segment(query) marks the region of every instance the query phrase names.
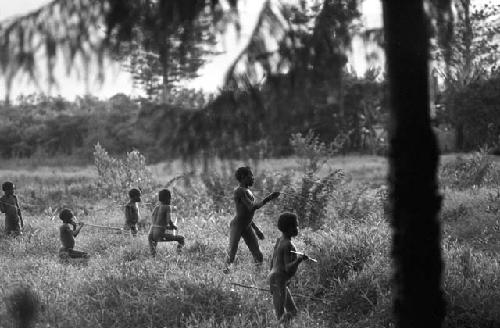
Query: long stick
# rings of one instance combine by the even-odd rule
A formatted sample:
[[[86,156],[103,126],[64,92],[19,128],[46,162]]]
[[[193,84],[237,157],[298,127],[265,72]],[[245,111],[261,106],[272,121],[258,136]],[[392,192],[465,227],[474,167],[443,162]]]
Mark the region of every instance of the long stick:
[[[234,283],[234,282],[230,284],[240,287],[249,289],[253,289],[266,292],[270,292],[270,290],[268,289],[258,287],[254,286],[250,286],[237,283]]]
[[[234,283],[230,283],[233,285],[244,288],[257,290],[266,292],[270,292],[270,290],[268,289],[258,287],[254,286],[251,286],[232,282]],[[294,296],[302,298],[308,298],[308,299],[321,302],[325,304],[327,304],[331,303],[326,300],[313,297],[300,294],[294,294]]]
[[[99,225],[92,224],[88,223],[83,223],[87,226],[89,226],[99,228],[103,228],[115,230],[123,230],[122,228],[114,227]]]
[[[301,252],[293,251],[289,251],[292,253],[299,255],[305,255],[307,256],[307,260],[309,260],[315,263],[319,262],[316,259],[312,258]]]

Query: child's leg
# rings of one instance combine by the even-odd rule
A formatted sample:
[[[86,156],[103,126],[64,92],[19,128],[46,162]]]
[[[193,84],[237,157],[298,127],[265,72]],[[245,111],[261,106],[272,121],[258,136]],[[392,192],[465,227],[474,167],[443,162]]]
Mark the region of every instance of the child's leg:
[[[279,277],[273,274],[270,278],[270,289],[273,299],[273,304],[277,319],[280,320],[284,314],[285,309],[286,293],[286,287]]]
[[[254,232],[251,227],[252,226],[248,226],[241,234],[244,240],[252,254],[255,262],[261,264],[263,261],[263,255],[261,251],[260,250],[257,238]]]
[[[136,236],[138,232],[138,225],[136,224],[131,224],[130,227],[130,229],[132,236],[136,237]]]
[[[185,238],[183,236],[179,235],[173,235],[168,233],[164,233],[160,238],[158,241],[159,242],[163,242],[174,241],[178,242],[178,246],[182,247],[183,246],[185,242]]]
[[[235,258],[236,253],[238,249],[238,244],[241,237],[241,229],[235,221],[236,220],[232,220],[230,225],[229,244],[227,258],[226,263],[229,264],[233,263]]]
[[[89,256],[86,252],[78,251],[71,249],[69,251],[69,257],[74,259],[77,258],[88,258]]]
[[[12,236],[18,236],[22,234],[21,232],[21,228],[19,219],[16,220],[16,219],[6,217],[5,220],[5,226],[6,234]]]
[[[60,259],[66,260],[70,258],[69,252],[66,248],[62,247],[59,250],[59,254],[58,254]]]
[[[153,238],[153,236],[151,232],[148,236],[148,242],[150,250],[151,255],[154,257],[156,254],[156,249],[157,243]]]

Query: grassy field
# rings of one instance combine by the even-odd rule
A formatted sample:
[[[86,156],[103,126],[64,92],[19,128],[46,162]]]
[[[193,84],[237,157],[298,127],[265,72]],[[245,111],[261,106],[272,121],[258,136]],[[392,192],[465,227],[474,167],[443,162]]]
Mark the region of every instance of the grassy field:
[[[146,231],[141,231],[138,238],[108,230],[85,226],[77,239],[76,248],[87,251],[92,257],[88,262],[62,263],[57,256],[59,219],[52,220],[54,210],[64,205],[76,211],[79,220],[90,223],[120,227],[123,221],[122,199],[111,199],[96,188],[98,176],[93,167],[65,166],[40,166],[9,163],[0,169],[0,181],[10,180],[16,183],[25,221],[25,232],[22,238],[12,239],[0,234],[0,293],[3,301],[0,306],[0,326],[14,326],[10,312],[17,303],[11,295],[22,286],[28,286],[36,295],[41,305],[36,327],[271,327],[276,325],[269,293],[233,286],[233,282],[267,289],[267,265],[255,268],[246,245],[240,244],[236,268],[229,276],[222,273],[228,238],[228,225],[233,215],[230,195],[232,180],[231,168],[241,163],[217,163],[218,170],[215,181],[224,181],[225,194],[217,198],[197,172],[188,182],[180,180],[174,185],[173,204],[177,206],[179,233],[186,237],[186,248],[178,255],[172,243],[160,244],[157,257],[153,260],[148,253]],[[295,245],[319,260],[319,264],[303,263],[291,285],[300,313],[292,327],[391,327],[390,256],[390,229],[384,215],[386,160],[379,157],[346,156],[330,159],[323,171],[318,172],[318,179],[328,175],[329,170],[341,169],[342,173],[333,185],[318,230],[303,226]],[[448,308],[445,327],[500,327],[500,223],[498,217],[500,198],[496,162],[483,158],[461,160],[468,165],[465,170],[454,156],[442,159],[450,169],[441,173],[444,201],[441,217],[445,262],[444,285]],[[290,185],[300,192],[305,174],[294,159],[264,160],[256,166],[256,193],[259,197],[272,188],[282,189]],[[267,261],[279,232],[275,227],[277,215],[295,199],[287,196],[257,214],[256,221],[266,235],[261,247]],[[185,171],[181,162],[156,164],[151,167],[156,184],[153,190]],[[148,219],[153,204],[142,204],[142,217]],[[481,163],[488,160],[488,173],[481,175]],[[152,194],[145,197],[148,203],[155,198]],[[466,184],[467,178],[478,183]]]

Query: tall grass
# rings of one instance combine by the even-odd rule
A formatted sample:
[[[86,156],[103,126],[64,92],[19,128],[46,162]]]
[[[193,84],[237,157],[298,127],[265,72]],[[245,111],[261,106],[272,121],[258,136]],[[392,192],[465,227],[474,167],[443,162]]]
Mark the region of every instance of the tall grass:
[[[255,268],[250,253],[242,242],[235,269],[230,275],[223,274],[228,228],[233,212],[230,199],[223,212],[214,208],[214,201],[200,175],[192,176],[190,186],[179,183],[172,186],[174,203],[177,207],[179,233],[186,237],[187,244],[182,253],[177,254],[174,243],[159,244],[158,256],[154,259],[149,256],[145,230],[141,230],[138,237],[85,226],[77,238],[76,248],[87,251],[93,257],[87,262],[62,263],[57,256],[59,246],[57,217],[53,222],[48,207],[55,208],[62,203],[77,207],[79,220],[102,225],[121,226],[124,220],[121,205],[88,190],[95,187],[97,174],[89,174],[81,179],[69,174],[17,175],[12,171],[0,171],[0,179],[20,180],[18,193],[25,216],[26,227],[24,236],[15,240],[0,234],[0,297],[5,301],[0,304],[0,327],[13,327],[15,318],[12,305],[23,303],[13,301],[12,295],[35,295],[20,300],[32,300],[37,314],[36,327],[270,327],[276,324],[270,293],[240,287],[230,284],[234,282],[267,289],[267,265]],[[329,159],[327,164],[335,170],[342,165],[344,175],[329,196],[321,226],[303,226],[295,242],[297,249],[317,259],[319,264],[304,261],[290,287],[301,313],[291,327],[391,327],[391,287],[390,230],[384,214],[385,194],[384,186],[368,183],[374,179],[383,179],[378,162],[357,157],[351,171],[343,158]],[[442,214],[443,230],[443,249],[445,257],[444,289],[449,304],[445,327],[496,327],[500,325],[498,306],[500,302],[499,232],[495,210],[494,186],[490,184],[472,188],[446,187]],[[284,171],[274,164],[268,167],[264,161],[256,173],[256,194],[262,195],[271,190],[294,186],[300,188],[304,172],[299,166]],[[285,198],[281,198],[272,206],[256,214],[256,220],[267,238],[259,244],[268,261],[279,231],[275,227],[276,218],[283,208]],[[149,218],[150,210],[143,204],[141,209],[144,217]],[[225,191],[233,183],[228,174],[227,182],[222,183]],[[31,292],[15,293],[17,286],[23,286]],[[318,177],[325,177],[328,170],[318,171]],[[22,204],[28,200],[34,203],[32,207]],[[64,190],[59,197],[55,192],[59,188]],[[63,188],[66,183],[73,187]]]

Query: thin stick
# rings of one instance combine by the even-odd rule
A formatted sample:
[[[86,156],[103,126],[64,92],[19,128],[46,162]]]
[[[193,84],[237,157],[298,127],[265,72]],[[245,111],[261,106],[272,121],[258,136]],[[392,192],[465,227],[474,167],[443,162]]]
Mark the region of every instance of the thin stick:
[[[84,223],[84,225],[98,228],[103,228],[115,230],[123,230],[123,228],[114,227],[99,225],[92,224],[88,223]]]
[[[299,255],[303,255],[307,256],[307,260],[309,260],[315,263],[319,262],[315,259],[308,256],[304,253],[295,251],[289,251],[292,253]]]
[[[244,285],[239,283],[234,283],[234,282],[230,284],[240,287],[249,289],[253,289],[266,292],[270,292],[270,290],[269,289],[261,288],[260,287]]]
[[[266,292],[270,292],[270,290],[268,289],[252,286],[232,282],[231,284],[236,286],[244,288],[257,290]],[[324,303],[325,304],[329,304],[330,302],[326,300],[313,297],[300,294],[294,294],[292,295],[297,297],[304,298],[308,298],[308,299]]]

